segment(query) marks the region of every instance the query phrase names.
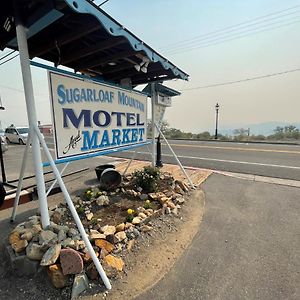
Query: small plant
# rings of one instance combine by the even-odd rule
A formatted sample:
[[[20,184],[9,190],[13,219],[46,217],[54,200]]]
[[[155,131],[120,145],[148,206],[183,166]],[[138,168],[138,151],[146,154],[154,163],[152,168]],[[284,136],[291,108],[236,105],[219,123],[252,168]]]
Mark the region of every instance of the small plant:
[[[77,213],[79,214],[83,214],[85,211],[84,207],[82,206],[81,206],[77,208]]]
[[[86,199],[89,200],[94,196],[93,191],[91,189],[87,189],[84,194]]]
[[[133,218],[134,220],[134,215],[135,211],[133,209],[129,209],[127,210],[127,214],[126,221],[128,222],[132,222]]]
[[[92,218],[90,222],[90,224],[94,226],[94,225],[98,224],[98,220],[96,218]]]
[[[146,209],[150,209],[151,208],[151,204],[150,200],[146,200],[144,206],[142,206]]]
[[[133,183],[138,187],[142,188],[144,192],[155,192],[157,188],[159,177],[160,179],[160,172],[158,168],[150,166],[145,166],[142,171],[137,171],[133,173]]]

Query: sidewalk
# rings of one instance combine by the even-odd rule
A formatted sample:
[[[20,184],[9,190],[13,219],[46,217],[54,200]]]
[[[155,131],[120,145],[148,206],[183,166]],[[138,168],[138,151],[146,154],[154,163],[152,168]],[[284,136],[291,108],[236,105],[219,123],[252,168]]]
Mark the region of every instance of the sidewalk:
[[[198,299],[207,299],[238,300],[242,299],[281,300],[295,300],[300,298],[300,240],[299,236],[300,218],[299,188],[244,180],[217,174],[213,174],[202,186],[206,195],[206,206],[203,221],[197,234],[190,247],[178,261],[168,275],[153,288],[135,299],[140,300],[163,299],[167,300]]]

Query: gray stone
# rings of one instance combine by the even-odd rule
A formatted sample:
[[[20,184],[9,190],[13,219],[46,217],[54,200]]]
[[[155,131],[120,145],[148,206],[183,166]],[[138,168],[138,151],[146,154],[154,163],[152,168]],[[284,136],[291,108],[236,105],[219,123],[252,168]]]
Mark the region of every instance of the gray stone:
[[[62,230],[61,229],[58,233],[58,242],[61,242],[67,238],[66,233],[66,231]]]
[[[49,230],[51,230],[56,233],[58,233],[60,230],[64,230],[62,231],[68,232],[69,231],[69,227],[65,225],[65,226],[54,224],[56,223],[51,222],[51,224],[49,228]]]
[[[96,201],[97,205],[102,206],[108,206],[110,201],[109,200],[108,196],[102,195],[96,199]]]
[[[72,237],[77,235],[80,233],[74,228],[70,228],[68,231],[67,235],[72,238]]]
[[[70,238],[65,239],[62,243],[61,242],[63,248],[71,247],[69,248],[75,248],[75,241]]]
[[[32,225],[36,225],[40,224],[40,217],[38,216],[33,216],[29,217],[29,223]]]
[[[40,265],[43,266],[48,266],[54,264],[58,258],[61,250],[61,244],[56,244],[48,249],[44,255],[41,261]]]
[[[141,194],[139,198],[143,201],[144,201],[148,199],[148,195],[146,194]]]
[[[73,284],[72,290],[71,299],[75,299],[84,291],[89,287],[89,282],[87,277],[86,274],[77,274],[75,277]]]
[[[57,234],[49,230],[44,230],[40,232],[39,239],[39,244],[50,244],[48,243],[53,242],[57,241]]]
[[[32,260],[36,260],[40,261],[43,257],[46,251],[47,251],[47,247],[35,243],[31,243],[27,246],[26,250],[26,254],[28,258]]]

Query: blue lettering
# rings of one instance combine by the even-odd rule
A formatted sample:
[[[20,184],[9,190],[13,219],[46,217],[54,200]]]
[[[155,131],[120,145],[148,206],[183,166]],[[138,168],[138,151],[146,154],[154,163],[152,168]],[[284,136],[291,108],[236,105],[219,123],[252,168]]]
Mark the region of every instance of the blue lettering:
[[[80,124],[83,118],[84,123],[84,127],[91,127],[91,111],[89,110],[83,110],[81,111],[79,116],[77,118],[76,116],[73,110],[74,109],[64,108],[63,109],[63,126],[64,128],[68,128],[69,126],[68,119],[70,120],[74,127],[78,129]]]
[[[104,127],[108,126],[111,122],[111,117],[109,113],[105,111],[101,110],[97,111],[96,111],[93,116],[93,120],[94,124],[100,127]],[[101,125],[100,118],[100,114],[104,115],[105,119],[104,123],[102,124]]]
[[[58,102],[60,104],[64,104],[66,100],[65,89],[64,85],[60,84],[60,86],[59,84],[57,88]]]
[[[90,131],[82,131],[83,139],[83,146],[81,147],[81,151],[83,151],[98,148],[98,136],[99,132],[99,131],[97,130],[93,131],[92,136],[90,136]]]

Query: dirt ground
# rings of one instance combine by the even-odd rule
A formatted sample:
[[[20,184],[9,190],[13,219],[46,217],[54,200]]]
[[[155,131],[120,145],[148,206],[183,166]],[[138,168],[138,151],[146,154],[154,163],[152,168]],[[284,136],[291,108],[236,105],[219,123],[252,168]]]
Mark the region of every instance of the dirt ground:
[[[80,298],[87,300],[90,299],[133,299],[142,292],[151,287],[164,276],[165,276],[177,259],[189,245],[199,228],[204,211],[205,197],[202,191],[199,188],[186,197],[187,201],[183,206],[178,217],[168,215],[164,215],[150,222],[154,229],[152,231],[143,234],[138,238],[132,251],[124,253],[123,258],[125,265],[125,271],[119,279],[112,280],[112,290],[107,293],[103,294],[104,289],[102,283],[91,285],[91,289],[87,291],[86,295]],[[46,275],[44,269],[41,268],[34,278],[20,278],[10,272],[5,256],[0,255],[0,299],[14,300],[19,299],[33,300],[37,299],[58,300],[70,299],[71,286],[62,291],[53,288]],[[0,212],[0,237],[3,242],[6,239],[10,231],[14,228],[16,224],[9,224],[10,210]],[[38,203],[34,201],[19,207],[18,223],[35,213]],[[49,206],[54,205],[63,200],[62,194],[49,197]],[[96,181],[87,174],[84,177],[80,175],[80,180],[86,184],[94,184]],[[74,183],[70,185],[69,191],[72,195],[82,192]]]

